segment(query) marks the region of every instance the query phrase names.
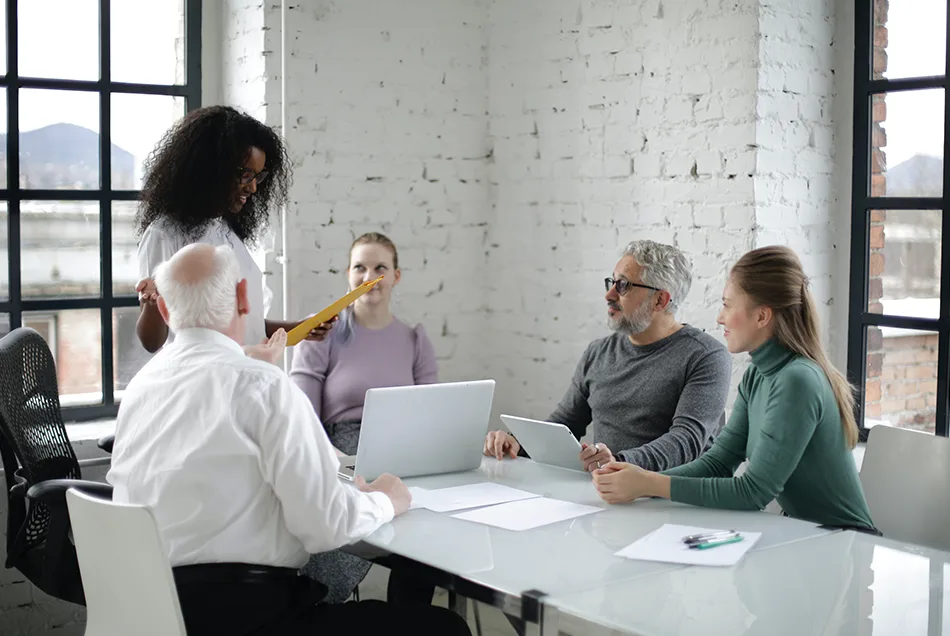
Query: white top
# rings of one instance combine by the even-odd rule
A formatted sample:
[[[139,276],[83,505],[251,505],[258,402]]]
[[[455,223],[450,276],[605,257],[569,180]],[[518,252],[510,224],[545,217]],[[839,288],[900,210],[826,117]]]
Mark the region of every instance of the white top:
[[[363,493],[338,478],[339,461],[308,399],[279,367],[246,357],[238,344],[222,334],[207,329],[186,329],[152,358],[128,385],[118,412],[115,444],[107,480],[114,486],[113,501],[147,506],[153,511],[172,566],[200,563],[240,562],[283,567],[301,567],[311,554],[332,550],[366,537],[394,517],[390,499],[382,493]]]
[[[223,219],[214,219],[208,225],[198,240],[194,241],[164,221],[153,222],[145,231],[138,245],[137,252],[139,267],[139,278],[152,278],[158,265],[167,260],[183,247],[194,242],[206,243],[215,246],[227,245],[233,248],[241,270],[241,276],[247,280],[247,291],[250,310],[247,316],[244,345],[259,344],[265,337],[265,317],[268,311],[272,294],[264,282],[263,274],[244,244]],[[169,328],[167,345],[174,341],[174,335]]]

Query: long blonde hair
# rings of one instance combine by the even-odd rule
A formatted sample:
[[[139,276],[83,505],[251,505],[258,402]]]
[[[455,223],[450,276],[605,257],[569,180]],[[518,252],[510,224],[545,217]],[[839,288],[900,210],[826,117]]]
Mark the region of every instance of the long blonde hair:
[[[808,281],[798,257],[793,250],[783,246],[768,246],[748,252],[731,269],[731,279],[750,299],[754,305],[770,307],[773,313],[774,337],[781,345],[795,353],[811,360],[821,367],[831,385],[840,413],[844,435],[849,448],[854,448],[858,440],[858,429],[854,414],[854,389],[843,374],[830,362],[821,344],[819,323],[815,302],[808,288]]]

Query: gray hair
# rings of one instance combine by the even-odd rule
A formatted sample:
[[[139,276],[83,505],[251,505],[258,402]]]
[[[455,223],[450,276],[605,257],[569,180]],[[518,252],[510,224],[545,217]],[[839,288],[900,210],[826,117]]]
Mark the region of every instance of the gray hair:
[[[177,254],[157,268],[154,276],[157,289],[164,301],[169,314],[169,327],[174,331],[190,328],[204,328],[222,331],[228,328],[237,310],[236,287],[242,278],[237,258],[230,246],[219,246],[214,249],[212,269],[209,275],[201,279],[187,282],[179,280],[173,275],[173,267]]]
[[[678,248],[648,240],[631,241],[625,248],[622,255],[632,257],[641,268],[641,277],[644,284],[666,290],[670,295],[671,299],[666,309],[666,313],[675,314],[684,298],[688,295],[692,283],[691,265],[687,257]]]

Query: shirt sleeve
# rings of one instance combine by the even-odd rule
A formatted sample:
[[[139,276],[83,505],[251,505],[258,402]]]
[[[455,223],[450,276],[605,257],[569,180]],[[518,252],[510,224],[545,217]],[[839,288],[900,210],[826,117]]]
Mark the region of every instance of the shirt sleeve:
[[[623,460],[649,470],[660,471],[684,464],[699,458],[706,448],[709,439],[714,437],[721,425],[729,389],[732,365],[731,357],[725,348],[718,348],[706,354],[690,369],[684,386],[678,400],[677,405],[669,430],[657,438],[634,449],[622,450],[616,454]]]
[[[342,482],[338,476],[339,462],[318,418],[303,393],[284,376],[276,376],[268,385],[262,403],[267,411],[256,430],[264,477],[272,487],[281,504],[280,512],[289,531],[302,542],[306,550],[313,553],[329,551],[365,538],[394,517],[394,510],[390,499],[383,493],[363,493],[351,484]]]
[[[731,477],[744,459],[748,436],[748,409],[746,384],[744,380],[739,386],[738,393],[729,421],[708,451],[699,458],[689,463],[663,471],[663,474],[670,476],[699,478],[704,477]]]
[[[153,222],[144,232],[137,246],[137,255],[139,279],[152,278],[158,265],[171,258],[180,248],[177,241],[166,231]]]
[[[585,351],[578,363],[567,391],[553,413],[549,417],[549,421],[566,425],[579,440],[585,433],[592,420],[592,412],[588,401],[589,393],[586,376],[589,365],[593,342]]]
[[[671,476],[671,500],[700,506],[744,510],[761,510],[783,491],[788,478],[796,468],[822,416],[821,388],[815,370],[805,366],[795,366],[783,371],[783,376],[770,385],[764,417],[755,451],[750,458],[746,471],[740,477],[705,477]],[[736,439],[732,437],[730,454],[720,452],[720,457],[734,458]]]
[[[438,366],[435,351],[432,342],[428,337],[425,329],[421,323],[413,329],[414,343],[413,377],[415,385],[432,384],[438,382]]]
[[[309,400],[316,415],[322,418],[322,401],[324,385],[329,371],[330,349],[333,336],[331,333],[323,342],[302,341],[295,346],[290,373],[290,377]]]

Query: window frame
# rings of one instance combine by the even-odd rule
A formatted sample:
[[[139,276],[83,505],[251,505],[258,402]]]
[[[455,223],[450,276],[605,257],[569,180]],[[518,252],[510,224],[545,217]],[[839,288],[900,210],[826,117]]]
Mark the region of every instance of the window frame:
[[[9,315],[11,331],[21,326],[23,312],[54,312],[76,309],[97,309],[100,315],[102,400],[99,404],[63,407],[63,416],[66,421],[82,421],[116,416],[118,405],[115,399],[113,352],[113,309],[138,306],[136,294],[113,295],[112,257],[112,201],[137,201],[140,190],[113,190],[111,180],[111,95],[116,94],[137,94],[180,97],[184,99],[186,113],[201,106],[201,30],[202,0],[184,0],[184,34],[185,80],[183,85],[143,84],[111,81],[111,0],[98,0],[99,34],[99,80],[76,80],[21,77],[18,72],[18,0],[6,0],[6,74],[0,74],[0,89],[5,95],[7,106],[7,188],[0,190],[0,201],[7,204],[8,263],[0,265],[9,268],[9,298],[0,300],[0,313]],[[99,135],[99,188],[89,190],[21,189],[19,183],[19,89],[44,89],[76,91],[97,94],[100,100]],[[21,285],[21,256],[20,205],[23,200],[55,201],[64,199],[99,202],[100,293],[98,297],[23,299]]]
[[[938,333],[937,387],[935,425],[935,435],[948,437],[948,388],[950,384],[950,212],[947,201],[947,190],[950,186],[950,32],[950,4],[949,0],[945,33],[948,45],[943,75],[892,79],[873,79],[874,51],[873,41],[874,21],[874,0],[862,0],[855,4],[853,149],[848,344],[847,362],[848,378],[857,389],[855,411],[862,441],[866,441],[868,430],[865,426],[865,384],[867,376],[867,327],[893,327]],[[873,196],[870,188],[872,176],[872,97],[877,94],[936,89],[944,89],[943,189],[941,197],[903,197]],[[870,260],[869,247],[872,210],[937,210],[941,212],[940,289],[939,315],[936,319],[868,312]]]

